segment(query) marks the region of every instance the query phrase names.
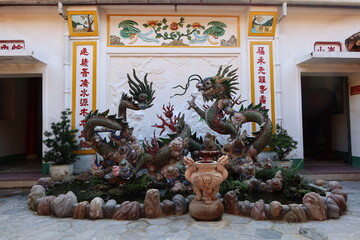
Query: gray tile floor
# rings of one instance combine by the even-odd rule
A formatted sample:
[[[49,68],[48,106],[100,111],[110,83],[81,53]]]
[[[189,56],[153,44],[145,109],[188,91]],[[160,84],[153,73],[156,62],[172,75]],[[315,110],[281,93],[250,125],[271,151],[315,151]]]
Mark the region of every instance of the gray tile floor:
[[[189,239],[220,240],[262,240],[267,239],[280,240],[303,240],[307,239],[316,240],[360,240],[360,182],[356,181],[340,182],[348,193],[348,212],[337,220],[315,221],[293,224],[274,221],[256,221],[249,218],[225,214],[220,221],[206,222],[196,221],[188,215],[154,219],[140,219],[135,221],[95,220],[80,220],[68,218],[57,218],[46,216],[37,216],[35,212],[29,210],[27,204],[27,191],[20,189],[0,189],[0,240],[30,240],[34,239],[39,240],[59,239],[64,240],[143,240],[147,239],[162,240],[185,240]]]

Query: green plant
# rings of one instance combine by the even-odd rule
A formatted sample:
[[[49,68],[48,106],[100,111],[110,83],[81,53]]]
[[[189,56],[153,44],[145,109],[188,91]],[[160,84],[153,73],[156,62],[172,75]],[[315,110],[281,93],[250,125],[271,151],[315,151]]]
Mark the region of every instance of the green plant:
[[[272,134],[270,142],[269,141],[268,146],[276,152],[280,161],[285,160],[287,156],[292,150],[296,149],[298,142],[294,140],[291,136],[288,135],[287,130],[283,129],[280,124],[276,124],[276,133]]]
[[[46,138],[43,142],[50,149],[45,152],[43,159],[46,162],[51,162],[54,164],[64,164],[73,163],[76,158],[76,154],[73,152],[80,149],[79,144],[75,141],[74,134],[79,131],[76,129],[71,129],[69,116],[72,112],[68,109],[61,112],[61,121],[51,123],[51,127],[52,131],[45,131],[44,134]]]
[[[248,190],[248,189],[247,185],[239,180],[235,180],[227,179],[220,185],[219,193],[223,196],[228,192],[233,190],[239,192],[247,192]]]

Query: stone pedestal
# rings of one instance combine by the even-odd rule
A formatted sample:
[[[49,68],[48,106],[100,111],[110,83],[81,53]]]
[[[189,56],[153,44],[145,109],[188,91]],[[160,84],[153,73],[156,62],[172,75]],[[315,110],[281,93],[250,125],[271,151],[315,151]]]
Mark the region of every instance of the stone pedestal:
[[[205,202],[203,201],[199,201],[194,199],[190,202],[189,209],[190,215],[195,219],[201,221],[212,221],[221,218],[224,212],[224,207],[221,201],[217,200],[213,201],[212,200],[210,204],[205,204]]]

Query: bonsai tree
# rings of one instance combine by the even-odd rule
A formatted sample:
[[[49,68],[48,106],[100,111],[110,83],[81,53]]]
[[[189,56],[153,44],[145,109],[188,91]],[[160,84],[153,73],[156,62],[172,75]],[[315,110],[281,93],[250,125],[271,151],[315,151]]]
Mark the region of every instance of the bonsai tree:
[[[276,132],[272,134],[272,136],[268,144],[268,146],[276,152],[280,161],[286,160],[287,155],[293,150],[296,149],[298,142],[294,140],[293,139],[292,137],[288,135],[287,130],[283,129],[280,124],[276,124]]]
[[[72,112],[68,109],[61,112],[61,121],[51,123],[51,127],[52,131],[51,132],[45,131],[44,134],[46,138],[43,142],[50,149],[45,152],[43,159],[46,162],[51,162],[58,165],[62,164],[66,164],[73,163],[76,158],[76,154],[73,152],[80,149],[79,144],[75,141],[74,134],[79,131],[76,129],[71,129],[69,116]]]

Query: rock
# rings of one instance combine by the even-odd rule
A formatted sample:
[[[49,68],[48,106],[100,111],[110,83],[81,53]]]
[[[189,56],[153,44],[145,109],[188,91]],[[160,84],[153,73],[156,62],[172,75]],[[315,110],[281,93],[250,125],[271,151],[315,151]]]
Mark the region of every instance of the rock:
[[[163,213],[167,216],[174,215],[175,215],[175,204],[174,202],[167,199],[163,201],[161,205]]]
[[[115,208],[115,212],[113,216],[113,219],[118,220],[135,220],[140,218],[140,205],[138,202],[134,201],[135,202],[125,201],[120,206]]]
[[[239,214],[242,215],[246,216],[250,216],[251,211],[254,204],[247,200],[243,201],[239,201],[238,204]]]
[[[330,191],[330,192],[335,189],[342,189],[342,187],[339,182],[335,181],[330,181],[328,184],[328,191]]]
[[[185,199],[188,206],[192,200],[195,199],[196,195],[195,194],[192,194],[188,195]]]
[[[32,186],[32,187],[30,191],[30,193],[37,191],[40,191],[44,193],[46,192],[45,188],[41,185],[36,185]]]
[[[347,206],[346,202],[343,196],[339,195],[336,195],[331,193],[331,194],[328,195],[328,198],[332,199],[337,205],[339,207],[339,211],[340,215],[344,214],[346,212]]]
[[[226,193],[224,197],[224,203],[225,213],[234,214],[232,215],[237,215],[239,214],[238,203],[238,198],[235,192],[236,191],[230,191]]]
[[[42,186],[46,189],[50,187],[53,187],[53,181],[51,177],[41,177],[40,179],[39,177],[37,184]]]
[[[182,215],[186,214],[188,211],[188,204],[185,198],[180,194],[176,194],[173,198],[172,200],[175,204],[175,215],[179,216]]]
[[[258,220],[265,220],[267,219],[265,209],[265,204],[263,200],[259,200],[253,204],[255,205],[254,206],[251,211],[250,215],[253,219]]]
[[[277,201],[272,201],[269,205],[269,211],[268,218],[271,219],[277,220],[282,218],[283,207],[281,203]]]
[[[107,201],[105,205],[103,205],[103,217],[107,219],[112,219],[114,212],[115,208],[117,204],[116,200],[112,199],[111,199]]]
[[[326,181],[321,179],[318,179],[314,181],[314,184],[318,186],[324,186],[328,183]]]
[[[331,193],[336,195],[340,195],[344,197],[345,201],[347,201],[348,197],[347,193],[342,189],[337,188],[333,190],[332,189]]]
[[[92,219],[102,219],[103,217],[103,206],[105,203],[103,199],[99,197],[95,197],[90,203],[89,208],[89,218]]]
[[[308,193],[303,197],[303,203],[306,208],[307,208],[308,212],[308,217],[309,219],[318,220],[324,220],[326,219],[325,206],[324,202],[323,202],[321,197],[318,193],[312,192]]]
[[[72,217],[74,212],[75,206],[75,205],[77,202],[77,198],[75,194],[73,192],[69,191],[66,195],[62,194],[55,198],[52,202],[50,206],[52,211],[56,217]]]
[[[145,217],[148,218],[157,218],[165,216],[165,215],[162,210],[160,204],[160,194],[158,189],[150,189],[148,190],[147,190],[144,202],[145,213]]]
[[[323,197],[322,199],[323,199],[325,206],[326,211],[326,215],[328,219],[338,219],[340,215],[340,210],[338,206],[332,199],[327,197]]]
[[[39,215],[48,216],[52,215],[51,207],[50,206],[51,204],[55,199],[57,197],[53,196],[48,196],[46,197],[45,197],[38,199],[39,201],[37,209],[37,214]]]
[[[284,215],[283,220],[291,223],[302,222],[304,222],[308,220],[307,217],[305,210],[301,205],[295,204],[289,204],[289,211]]]
[[[140,213],[140,217],[139,215],[140,218],[145,218],[145,209],[144,204],[140,204],[140,211],[139,209]]]
[[[72,218],[77,219],[84,219],[88,218],[89,214],[88,215],[89,207],[89,202],[87,201],[83,201],[75,205],[75,208],[74,213]]]
[[[28,196],[28,205],[31,210],[36,211],[37,211],[38,203],[40,202],[37,200],[46,196],[45,191],[45,190],[42,186],[38,185],[35,185],[31,190]],[[35,187],[36,186],[38,187]]]

